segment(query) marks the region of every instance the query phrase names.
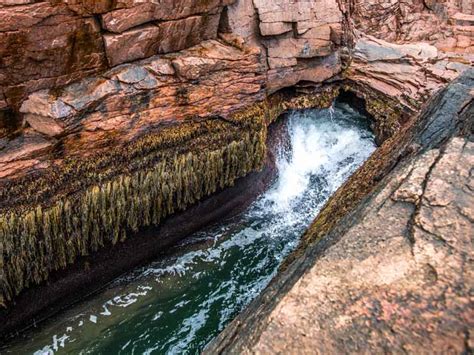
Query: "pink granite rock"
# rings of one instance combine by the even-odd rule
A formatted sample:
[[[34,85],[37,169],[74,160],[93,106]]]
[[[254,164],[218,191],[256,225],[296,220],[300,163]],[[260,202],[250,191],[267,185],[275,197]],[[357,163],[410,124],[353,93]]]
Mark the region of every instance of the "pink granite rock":
[[[152,1],[137,3],[129,7],[108,12],[102,15],[102,21],[104,29],[111,32],[120,33],[137,26],[154,21],[166,21],[182,19],[196,15],[215,12],[224,6],[235,2],[235,0],[182,0],[178,1],[172,0],[165,0],[158,3]]]
[[[64,5],[53,6],[47,2],[40,2],[26,5],[0,7],[0,74],[0,84],[3,88],[7,101],[13,108],[18,108],[21,102],[28,93],[44,88],[54,87],[103,70],[105,64],[105,58],[99,24],[94,18],[85,18],[79,17],[72,12]]]
[[[210,14],[203,16],[192,16],[180,20],[168,21],[156,24],[150,24],[140,28],[134,29],[118,34],[108,34],[104,35],[104,39],[107,57],[111,66],[144,58],[160,53],[168,53],[181,50],[196,45],[205,40],[217,38],[217,32],[220,16],[220,12],[214,14]]]
[[[455,38],[463,32],[469,32],[472,40],[472,32],[469,28],[472,24],[474,14],[471,1],[457,1],[453,0],[433,1],[410,0],[404,1],[378,0],[374,1],[364,0],[355,0],[352,6],[353,10],[351,16],[356,28],[360,31],[384,40],[400,43],[423,41],[433,44],[440,49],[444,51],[473,54],[472,42],[468,43],[465,38]]]
[[[260,53],[258,49],[246,48],[242,50],[211,40],[202,43],[185,51],[167,56],[155,57],[132,64],[126,64],[110,70],[100,77],[85,79],[77,83],[69,85],[59,92],[51,91],[42,91],[31,94],[21,107],[21,111],[33,129],[49,136],[62,135],[63,151],[70,156],[97,153],[114,137],[113,145],[125,144],[166,122],[174,122],[195,116],[206,117],[212,115],[226,116],[231,112],[247,106],[263,98],[264,68],[260,63]]]
[[[349,69],[346,73],[347,78],[360,84],[364,84],[394,99],[415,111],[431,96],[448,82],[455,79],[459,74],[470,67],[472,63],[459,56],[457,64],[454,58],[449,59],[435,47],[426,43],[400,44],[394,44],[369,36],[364,36],[357,41],[354,49],[353,60]]]

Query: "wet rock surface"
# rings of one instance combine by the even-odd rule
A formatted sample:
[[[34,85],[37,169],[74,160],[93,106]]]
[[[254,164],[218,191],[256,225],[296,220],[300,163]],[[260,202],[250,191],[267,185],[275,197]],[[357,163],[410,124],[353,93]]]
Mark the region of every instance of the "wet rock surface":
[[[108,1],[69,0],[65,1],[0,0],[0,202],[2,215],[21,214],[25,206],[30,209],[68,198],[97,184],[153,167],[162,152],[168,157],[185,152],[208,150],[249,140],[246,133],[260,135],[251,139],[263,141],[262,125],[253,126],[251,116],[265,121],[284,106],[271,107],[265,100],[273,93],[293,85],[303,92],[335,83],[365,99],[368,111],[375,119],[374,129],[381,143],[403,130],[406,123],[415,117],[426,101],[473,64],[472,49],[473,11],[469,1],[308,0],[299,2],[250,0]],[[457,106],[449,102],[463,99],[454,87],[451,99],[437,102],[445,109],[429,112],[433,118],[416,144],[436,149],[446,140],[445,131],[452,135],[459,131],[459,122],[447,119]],[[313,105],[327,107],[331,94],[315,100]],[[463,118],[472,115],[472,107],[466,104],[459,111]],[[65,252],[58,247],[47,252],[49,256]],[[241,120],[239,113],[249,107],[251,112]],[[15,225],[15,220],[3,219],[8,226]],[[463,134],[467,134],[471,126],[463,125]],[[2,263],[11,258],[2,254]],[[406,193],[420,190],[407,188]],[[1,292],[10,294],[6,287]]]
[[[324,352],[335,353],[362,352],[369,348],[372,352],[396,351],[422,353],[433,351],[463,353],[472,351],[472,289],[474,281],[473,216],[474,195],[472,187],[472,168],[474,161],[474,143],[467,137],[452,137],[462,132],[461,126],[472,127],[473,96],[471,91],[474,77],[472,71],[453,84],[432,102],[418,135],[412,142],[420,148],[419,153],[404,158],[391,173],[379,183],[375,191],[347,216],[318,243],[304,247],[306,252],[277,277],[268,289],[208,347],[207,353],[305,353]],[[444,131],[437,136],[428,134],[439,117],[448,115],[459,131]]]
[[[325,251],[280,301],[270,315],[261,333],[253,339],[255,343],[250,345],[239,339],[237,349],[224,347],[223,352],[255,353],[313,353],[316,349],[322,352],[359,352],[370,347],[371,351],[397,351],[420,352],[435,348],[441,352],[467,353],[472,347],[472,309],[470,305],[473,277],[472,223],[474,198],[472,191],[469,168],[473,163],[474,144],[461,138],[453,138],[442,151],[436,149],[428,151],[391,176],[385,188],[377,194],[363,211],[363,220],[348,230],[334,246]],[[217,349],[209,348],[210,353]]]

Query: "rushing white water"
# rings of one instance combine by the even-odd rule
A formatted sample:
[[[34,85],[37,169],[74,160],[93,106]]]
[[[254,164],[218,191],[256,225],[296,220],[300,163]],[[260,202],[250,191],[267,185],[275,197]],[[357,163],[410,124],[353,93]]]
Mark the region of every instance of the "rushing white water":
[[[246,305],[257,296],[273,277],[283,258],[295,248],[301,235],[317,214],[329,197],[375,149],[373,136],[362,122],[362,117],[345,105],[337,104],[330,110],[308,110],[290,113],[287,120],[291,149],[281,149],[278,160],[279,175],[272,187],[252,204],[248,210],[237,218],[195,234],[179,247],[174,255],[133,272],[119,279],[103,292],[60,315],[5,349],[5,353],[30,353],[45,354],[60,353],[103,354],[156,353],[160,354],[197,353]]]

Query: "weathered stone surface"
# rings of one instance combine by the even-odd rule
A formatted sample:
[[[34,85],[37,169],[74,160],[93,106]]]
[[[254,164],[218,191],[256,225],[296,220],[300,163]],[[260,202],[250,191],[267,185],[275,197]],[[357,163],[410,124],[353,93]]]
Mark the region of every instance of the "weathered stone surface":
[[[28,93],[44,88],[57,86],[97,72],[104,69],[105,59],[99,23],[93,18],[81,18],[74,14],[64,5],[53,6],[46,1],[32,4],[4,7],[0,8],[0,72],[0,82],[7,100],[11,106],[18,108],[21,101]]]
[[[279,0],[265,1],[255,0],[255,7],[258,13],[260,32],[263,37],[262,42],[267,49],[268,61],[270,69],[297,66],[295,61],[299,58],[304,59],[327,56],[334,52],[334,43],[331,37],[331,26],[341,28],[342,14],[335,0],[314,0],[290,3]]]
[[[196,45],[205,40],[217,38],[217,32],[220,16],[220,12],[213,14],[209,14],[202,16],[192,16],[181,20],[169,21],[157,24],[152,24],[125,32],[120,34],[110,34],[104,35],[105,46],[108,60],[111,66],[139,59],[146,58],[159,53],[168,53],[185,49]]]
[[[460,57],[449,57],[435,47],[425,43],[403,44],[394,44],[368,36],[364,36],[357,41],[354,49],[352,63],[345,76],[355,82],[364,84],[395,99],[415,111],[419,110],[422,104],[439,89],[443,87],[450,81],[455,79],[459,74],[473,65],[473,61]]]
[[[62,135],[62,148],[66,156],[96,154],[110,143],[115,146],[129,142],[166,122],[171,123],[194,117],[223,116],[263,99],[264,69],[260,63],[260,50],[247,48],[243,51],[216,41],[208,41],[188,50],[166,56],[155,57],[133,64],[126,64],[106,72],[103,76],[86,79],[63,88],[60,92],[44,90],[31,94],[21,107],[21,111],[32,128],[48,136]],[[3,149],[3,154],[14,160],[15,154],[8,146]]]
[[[22,105],[20,111],[24,113],[39,115],[47,117],[56,118],[62,118],[66,117],[74,112],[71,107],[67,105],[61,100],[56,100],[52,94],[51,96],[48,90],[43,90],[30,95],[29,98]]]
[[[59,87],[86,77],[95,75],[106,70],[107,62],[114,65],[148,57],[160,53],[168,53],[178,51],[198,44],[202,41],[216,38],[220,15],[223,7],[234,1],[228,0],[187,0],[160,2],[127,0],[110,2],[106,1],[65,0],[61,1],[5,1],[0,4],[0,83],[8,103],[14,110],[18,110],[22,102],[29,93],[46,88]],[[126,32],[114,35],[106,32]],[[145,24],[144,28],[136,27]]]
[[[59,121],[52,118],[34,114],[25,114],[25,120],[35,131],[39,132],[48,136],[52,136],[53,137],[61,134],[64,130],[63,124]]]
[[[332,352],[357,351],[364,344],[370,344],[371,351],[380,351],[386,347],[417,352],[432,348],[434,343],[440,352],[455,351],[459,353],[465,351],[465,338],[474,326],[469,308],[469,289],[473,284],[473,269],[467,265],[473,256],[472,241],[472,210],[462,214],[456,211],[474,203],[472,192],[468,191],[468,166],[473,166],[474,146],[461,139],[454,139],[440,159],[438,150],[430,151],[422,156],[404,171],[394,176],[389,186],[376,197],[384,205],[377,211],[372,207],[366,214],[364,222],[350,230],[341,240],[337,250],[329,251],[295,286],[274,311],[275,316],[253,350],[267,352],[295,349],[319,349]],[[446,195],[453,203],[452,208],[431,206],[433,201]],[[356,246],[370,243],[370,252],[364,252]],[[403,204],[418,199],[423,200],[415,206]],[[401,195],[414,188],[419,190],[409,193],[409,200]],[[299,315],[310,313],[314,318],[305,319]],[[392,191],[400,181],[404,181],[398,190]],[[424,191],[420,188],[420,182],[427,185]],[[374,331],[369,336],[365,331],[369,329]],[[434,166],[435,159],[441,160]],[[290,338],[292,343],[285,343]]]
[[[411,0],[405,1],[381,0],[372,1],[364,0],[354,0],[352,6],[353,10],[351,16],[357,29],[369,35],[392,42],[403,43],[425,41],[444,51],[470,54],[474,54],[474,49],[472,40],[473,34],[470,28],[473,14],[472,2],[470,6],[463,2],[454,0],[432,1]]]
[[[38,133],[30,129],[24,131],[22,135],[9,141],[0,138],[0,178],[3,178],[17,174],[28,170],[43,169],[47,168],[50,164],[44,161],[45,156],[50,152],[53,146],[53,142],[46,139]]]
[[[242,0],[226,8],[223,15],[221,30],[239,35],[248,44],[262,48],[266,53],[265,64],[269,67],[268,84],[269,93],[281,88],[293,85],[300,80],[305,80],[318,83],[327,78],[323,64],[319,71],[314,69],[321,63],[333,62],[334,66],[333,75],[339,71],[341,67],[338,54],[334,56],[342,42],[342,29],[343,15],[336,0],[310,0],[298,2],[291,2],[278,0],[268,1],[256,1]],[[338,58],[338,62],[328,58]],[[324,57],[328,57],[327,61]]]
[[[296,65],[292,67],[284,67],[268,70],[268,79],[267,90],[270,92],[274,92],[282,88],[291,86],[301,82],[320,83],[339,74],[342,70],[340,57],[336,52],[335,54],[325,57],[308,61],[295,62]]]
[[[422,126],[416,140],[416,144],[428,148],[438,147],[450,137],[461,134],[468,136],[474,131],[474,69],[471,68],[465,72],[439,94],[435,95],[431,100],[428,109],[423,112],[423,117],[420,121],[425,122]]]
[[[473,216],[474,194],[469,188],[469,168],[474,162],[474,144],[460,139],[453,139],[443,153],[438,150],[429,151],[390,178],[387,185],[364,211],[364,219],[348,231],[335,246],[327,250],[283,298],[271,314],[268,324],[260,336],[258,342],[241,353],[311,353],[317,350],[327,353],[358,352],[369,347],[371,352],[381,352],[385,349],[422,353],[434,346],[442,353],[453,351],[459,353],[466,351],[466,340],[474,327],[469,293],[474,284],[472,236],[474,232],[472,224]],[[402,191],[411,195],[409,199],[400,196]],[[414,204],[410,201],[421,201]]]
[[[60,1],[0,0],[0,184],[32,173],[47,174],[67,161],[99,157],[109,150],[119,150],[147,134],[159,131],[168,126],[220,117],[224,121],[235,111],[261,100],[268,94],[290,86],[320,85],[327,81],[346,79],[348,84],[356,83],[384,98],[391,98],[410,113],[416,113],[431,95],[472,65],[473,33],[472,3],[468,0],[459,1],[403,0],[311,0],[297,1],[275,0],[209,0],[149,1],[127,0],[111,1],[65,0]],[[400,214],[420,205],[427,190],[423,186],[435,156],[428,154],[411,173],[408,182],[391,195],[395,217],[406,218]],[[456,132],[456,126],[445,113],[438,112],[438,119],[426,129],[422,141],[444,141],[444,132]],[[366,266],[372,267],[379,262],[389,269],[406,256],[402,237],[394,236],[392,246],[400,252],[381,251],[387,257],[394,256],[394,265],[375,254]],[[443,190],[448,198],[443,201],[440,196],[430,200],[434,204],[452,203],[452,193]],[[406,272],[413,272],[415,283],[417,262],[407,258]],[[399,275],[396,271],[386,273],[390,286]],[[347,280],[339,278],[337,274],[327,274],[342,287]],[[380,286],[380,276],[371,273],[368,280]],[[360,295],[369,295],[374,290],[360,288]],[[364,277],[361,266],[354,273],[359,278]],[[331,333],[315,333],[318,337],[335,335]],[[342,291],[332,290],[335,298],[342,295]],[[332,315],[338,316],[337,311],[328,308]],[[344,317],[338,326],[346,326]]]
[[[181,19],[195,15],[206,13],[212,13],[226,5],[232,4],[236,0],[183,0],[179,1],[171,0],[165,0],[158,3],[152,1],[136,3],[131,7],[115,10],[102,15],[103,26],[107,31],[119,33],[148,22],[157,21],[167,21]]]
[[[223,17],[220,30],[224,32],[231,33],[241,37],[247,45],[256,46],[261,46],[259,38],[259,23],[258,14],[255,8],[252,0],[240,0],[226,7],[223,12]]]

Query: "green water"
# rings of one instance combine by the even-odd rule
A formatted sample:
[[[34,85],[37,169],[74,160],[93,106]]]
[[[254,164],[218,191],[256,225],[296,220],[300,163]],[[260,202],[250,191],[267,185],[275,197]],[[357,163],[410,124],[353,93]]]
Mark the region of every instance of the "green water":
[[[195,234],[175,249],[171,256],[129,273],[114,282],[102,292],[67,310],[18,338],[0,352],[8,354],[197,354],[214,337],[251,301],[260,293],[274,276],[283,259],[295,248],[301,236],[332,193],[368,158],[375,148],[374,138],[368,129],[361,116],[343,104],[336,104],[333,109],[296,111],[290,114],[287,122],[291,149],[280,153],[278,161],[279,174],[272,187],[260,197],[240,216]]]

